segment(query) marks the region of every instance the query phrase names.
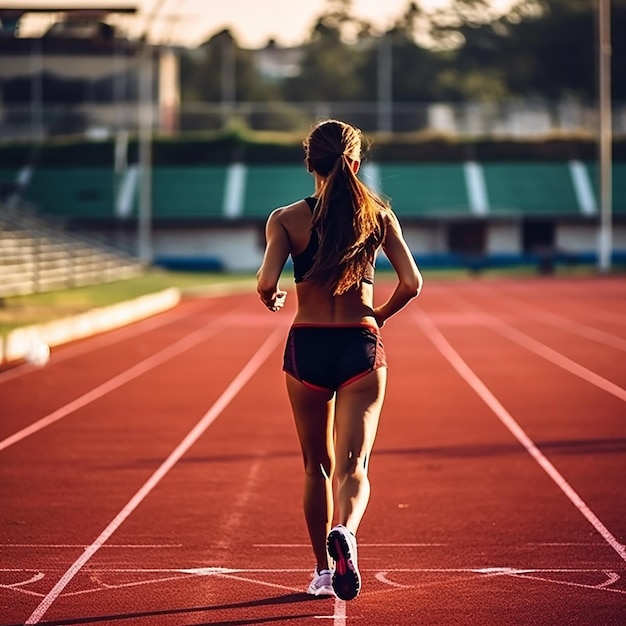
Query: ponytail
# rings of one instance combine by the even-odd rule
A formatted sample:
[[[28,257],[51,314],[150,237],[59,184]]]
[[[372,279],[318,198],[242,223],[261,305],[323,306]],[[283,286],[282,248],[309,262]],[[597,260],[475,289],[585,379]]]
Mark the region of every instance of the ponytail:
[[[321,175],[324,180],[313,215],[312,231],[318,238],[318,249],[312,266],[304,278],[335,294],[339,295],[360,284],[374,260],[376,251],[384,239],[385,229],[384,215],[388,210],[388,205],[368,188],[355,174],[351,163],[361,159],[361,144],[360,131],[342,122],[331,120],[317,126],[304,144],[309,168]]]

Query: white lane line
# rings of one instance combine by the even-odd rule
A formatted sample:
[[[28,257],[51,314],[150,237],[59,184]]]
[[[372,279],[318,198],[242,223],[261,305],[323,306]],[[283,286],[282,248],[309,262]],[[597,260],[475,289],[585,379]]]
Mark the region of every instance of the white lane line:
[[[216,545],[213,557],[221,560],[219,552],[226,554],[233,539],[239,531],[239,528],[246,512],[249,501],[256,491],[256,486],[263,459],[260,456],[250,467],[246,480],[244,484],[239,491],[234,504],[229,511],[228,520],[223,526],[222,536]]]
[[[502,320],[483,311],[464,298],[455,294],[448,294],[451,298],[463,303],[465,309],[469,308],[478,315],[483,317],[485,321],[485,326],[507,338],[587,382],[607,392],[621,400],[626,402],[626,389],[621,387],[544,344],[507,324]]]
[[[413,313],[414,319],[424,333],[458,373],[487,405],[533,458],[563,492],[579,511],[619,556],[626,563],[626,549],[599,519],[547,458],[543,455],[530,438],[481,380],[466,363],[424,312]]]
[[[333,622],[333,626],[345,626],[347,617],[346,610],[346,602],[338,598],[335,598],[334,607]]]
[[[400,548],[413,547],[442,547],[447,546],[450,544],[440,543],[378,543],[374,544],[370,543],[363,543],[359,542],[359,548],[367,547],[380,548],[396,547]],[[253,547],[258,548],[277,548],[281,549],[292,548],[305,548],[310,549],[310,544],[300,543],[285,544],[273,543],[267,544],[253,544]]]
[[[569,586],[580,588],[593,589],[611,592],[613,593],[626,594],[626,590],[616,589],[601,585],[592,585],[560,580],[547,577],[528,574],[522,574],[514,573],[510,575],[516,578],[520,578],[551,583],[560,585]]]
[[[142,320],[138,320],[127,325],[101,332],[90,337],[84,337],[68,345],[63,344],[53,348],[49,367],[91,351],[97,348],[109,346],[129,338],[135,338],[138,334],[147,332],[205,312],[211,309],[213,305],[212,300],[216,298],[252,293],[251,288],[244,282],[236,283],[218,283],[184,290],[192,297],[196,294],[201,299],[192,306],[186,306],[182,312],[178,307],[162,311]],[[0,373],[0,384],[4,383],[25,374],[41,371],[39,368],[27,362],[22,362]]]
[[[138,335],[161,327],[195,315],[201,310],[209,308],[206,303],[202,303],[182,312],[172,309],[146,319],[88,338],[84,338],[78,343],[68,346],[59,346],[52,349],[50,366],[95,350],[95,349],[109,346],[129,338],[134,338]],[[10,369],[0,373],[0,384],[4,383],[25,374],[41,370],[28,362],[24,362]]]
[[[194,347],[201,341],[205,340],[222,328],[219,323],[222,318],[218,318],[209,326],[200,328],[177,342],[154,354],[58,409],[5,439],[0,442],[0,451],[5,449],[61,419],[73,412],[91,403],[158,366]]]
[[[409,588],[412,586],[397,583],[388,578],[388,572],[379,572],[375,575],[375,579],[382,583],[393,587],[400,588]]]
[[[616,582],[620,581],[620,575],[615,572],[609,571],[604,570],[603,573],[607,576],[607,580],[602,583],[595,585],[595,588],[603,589]]]
[[[611,587],[622,580],[621,570],[608,570],[604,568],[561,568],[555,567],[543,569],[499,566],[478,568],[393,568],[381,572],[373,569],[361,570],[363,574],[373,574],[373,578],[388,588],[386,589],[365,591],[364,595],[373,596],[399,589],[422,589],[426,587],[439,586],[455,582],[460,574],[470,579],[506,576],[536,580],[622,594],[626,594],[626,589]],[[106,568],[89,570],[89,580],[96,586],[64,593],[63,597],[68,597],[92,594],[113,589],[147,586],[172,581],[184,581],[185,577],[202,576],[236,580],[254,585],[267,586],[293,592],[303,592],[301,587],[273,583],[269,581],[251,577],[255,574],[302,574],[311,570],[295,569],[251,569],[214,567],[185,569],[175,568]],[[29,578],[9,584],[0,584],[0,588],[23,594],[43,598],[45,594],[26,589],[26,585],[41,581],[46,573],[33,570],[11,569],[0,569],[0,572],[15,573],[22,573]],[[413,584],[395,582],[390,576],[397,573],[404,574],[416,574],[421,582]],[[579,579],[585,574],[604,575],[605,579],[595,584],[571,581],[571,576],[576,574]],[[447,578],[424,583],[424,574],[445,574]],[[107,582],[106,576],[115,578],[115,574],[125,574],[125,582]],[[555,578],[548,574],[565,574],[570,578],[566,580]],[[335,614],[314,616],[319,619],[335,619]],[[139,580],[127,581],[128,574],[142,576]],[[345,619],[341,612],[345,607],[339,606],[338,620]]]
[[[622,569],[616,568],[609,570],[605,567],[548,567],[544,568],[512,566],[491,566],[479,567],[430,567],[424,568],[404,567],[387,568],[381,572],[385,575],[399,573],[419,574],[428,573],[465,573],[504,574],[508,575],[534,573],[568,573],[605,574],[626,571],[626,566]],[[155,574],[182,573],[194,576],[216,576],[240,574],[311,574],[311,568],[262,568],[222,567],[212,567],[190,568],[180,567],[164,568],[96,567],[88,569],[89,573],[108,574],[116,573],[129,574]],[[39,570],[24,568],[0,568],[0,572],[14,573],[19,572],[39,572]],[[370,568],[360,568],[360,572],[373,574],[374,578],[381,570]],[[55,571],[55,568],[50,567],[40,571]]]
[[[272,333],[228,386],[214,404],[152,475],[94,541],[70,567],[41,602],[24,624],[37,624],[52,604],[56,600],[73,578],[158,484],[169,471],[192,446],[244,387],[270,355],[285,335],[283,327],[279,326]]]
[[[212,575],[220,578],[234,580],[250,583],[256,585],[274,588],[295,593],[301,592],[302,588],[280,584],[248,577],[243,575],[220,572],[217,572]]]
[[[540,309],[534,305],[530,305],[508,295],[506,295],[506,304],[510,304],[514,307],[517,314],[522,313],[531,318],[550,326],[565,330],[573,334],[622,351],[626,351],[626,340],[616,335],[557,314]],[[495,296],[495,290],[482,285],[478,285],[472,288],[474,291],[481,291],[492,296]]]
[[[8,584],[0,584],[0,587],[5,588],[15,588],[30,584],[38,581],[43,579],[45,575],[43,572],[38,572],[33,574],[30,578],[26,580]]]
[[[605,298],[608,287],[615,287],[615,292],[619,289],[623,291],[623,284],[609,285],[596,279],[596,284],[591,287],[588,282],[582,284],[569,283],[555,279],[550,281],[550,289],[553,296],[558,290],[561,303],[570,304],[572,311],[576,311],[578,315],[587,318],[591,317],[593,322],[598,322],[622,327],[626,325],[626,316],[621,313],[601,307],[605,304],[612,305],[613,303]],[[538,295],[536,281],[533,282],[520,282],[513,285],[507,283],[507,290],[512,291],[531,292],[534,296]],[[585,291],[581,297],[581,290]],[[576,291],[573,297],[572,291]],[[447,290],[448,286],[443,288]]]
[[[0,543],[0,549],[7,548],[23,548],[52,549],[70,548],[74,550],[77,548],[88,548],[88,544],[76,543]],[[156,548],[183,548],[183,543],[110,543],[102,548],[121,548],[125,550],[136,548],[142,550]]]
[[[591,384],[626,402],[626,390],[619,386],[542,343],[504,323],[486,314],[491,319],[495,322],[490,328],[525,348]]]

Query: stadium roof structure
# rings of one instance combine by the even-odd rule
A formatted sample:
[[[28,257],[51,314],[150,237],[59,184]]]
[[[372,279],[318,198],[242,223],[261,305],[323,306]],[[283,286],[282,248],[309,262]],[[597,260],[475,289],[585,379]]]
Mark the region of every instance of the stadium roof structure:
[[[21,7],[17,5],[13,7],[6,7],[0,8],[0,18],[1,26],[0,31],[6,35],[8,33],[14,35],[17,31],[19,23],[23,16],[27,14],[63,14],[77,18],[92,20],[100,20],[111,14],[135,14],[139,11],[135,5],[124,5],[104,7],[92,7],[86,8],[68,7],[61,5],[57,6],[37,7]]]
[[[45,6],[47,7],[21,7],[17,6],[0,8],[0,18],[10,18],[17,19],[27,13],[76,13],[100,16],[115,13],[120,13],[133,14],[138,12],[137,6],[126,5],[127,6],[94,7],[84,8],[59,6],[55,7]]]

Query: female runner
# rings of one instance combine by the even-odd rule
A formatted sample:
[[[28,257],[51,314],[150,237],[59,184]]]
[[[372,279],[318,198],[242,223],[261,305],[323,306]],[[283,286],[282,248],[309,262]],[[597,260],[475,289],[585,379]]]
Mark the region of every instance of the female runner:
[[[279,279],[288,257],[292,256],[298,308],[285,347],[284,364],[287,390],[302,451],[305,473],[303,504],[308,531],[317,566],[307,593],[315,595],[335,595],[344,600],[354,599],[360,591],[361,579],[358,567],[356,534],[370,498],[368,466],[384,398],[388,370],[379,328],[421,292],[422,278],[393,211],[356,176],[361,162],[361,132],[340,120],[327,120],[315,126],[304,142],[306,167],[315,179],[314,195],[273,211],[266,224],[266,250],[257,277],[257,287],[261,300],[271,312],[282,309],[287,293],[279,288]],[[397,276],[397,285],[388,300],[379,306],[374,306],[373,284],[376,255],[382,248]],[[337,524],[332,528],[334,509],[333,478],[336,484]],[[329,554],[335,567],[329,568]]]

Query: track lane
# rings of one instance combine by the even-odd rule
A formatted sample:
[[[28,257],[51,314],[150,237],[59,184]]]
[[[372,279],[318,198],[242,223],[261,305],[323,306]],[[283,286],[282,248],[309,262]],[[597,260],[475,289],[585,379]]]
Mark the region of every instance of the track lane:
[[[204,327],[211,318],[220,314],[214,301],[198,302],[189,301],[184,303],[174,311],[164,313],[150,320],[75,343],[53,349],[50,362],[45,368],[38,369],[26,368],[21,375],[0,380],[1,399],[0,404],[0,440],[4,440],[16,432],[82,396],[140,362],[151,357],[160,350],[168,348],[173,342]]]
[[[626,351],[626,340],[615,334],[590,325],[577,322],[564,311],[560,314],[551,314],[517,299],[511,301],[507,298],[502,298],[497,291],[479,285],[475,290],[460,290],[456,292],[450,289],[441,288],[439,292],[452,300],[456,300],[456,306],[461,310],[474,312],[478,321],[497,329],[532,349],[557,352],[571,362],[570,366],[586,369],[623,389],[626,385],[626,373],[614,367],[616,360],[623,359]],[[612,393],[620,393],[614,389]]]
[[[3,473],[7,478],[4,495],[15,504],[14,510],[27,510],[30,519],[20,521],[15,537],[7,536],[5,543],[23,543],[24,526],[36,528],[39,542],[51,545],[73,543],[80,543],[80,538],[68,541],[67,529],[81,528],[81,536],[89,543],[104,519],[112,519],[132,482],[143,481],[156,468],[164,453],[172,448],[171,439],[162,435],[186,430],[184,424],[196,419],[201,412],[192,413],[194,404],[203,409],[240,370],[243,358],[249,358],[249,349],[245,331],[228,329],[225,325],[223,336],[214,338],[210,347],[217,347],[218,352],[230,354],[230,362],[223,361],[210,371],[211,383],[207,388],[207,371],[198,368],[198,360],[180,357],[141,378],[121,387],[107,397],[73,414],[38,437],[34,436],[2,454]],[[35,492],[48,505],[53,504],[55,510],[29,509],[29,504]],[[191,404],[178,400],[180,418],[173,422],[178,396],[173,392],[177,387],[180,394],[188,393]],[[37,467],[23,465],[23,458],[39,458]],[[156,438],[154,432],[160,421],[164,428]],[[73,470],[78,466],[83,470],[79,475]]]
[[[296,590],[304,588],[312,564],[300,512],[301,466],[283,389],[278,348],[207,433],[188,452],[112,537],[120,547],[102,548],[50,609],[65,619],[70,615],[95,615],[113,624],[156,619],[160,624],[235,623],[268,619],[285,623],[345,623],[354,620],[373,624],[448,623],[499,624],[511,608],[522,623],[621,624],[619,582],[599,588],[611,579],[600,568],[617,569],[617,559],[530,458],[410,319],[403,315],[383,329],[391,368],[389,394],[372,463],[373,496],[360,536],[365,588],[358,600],[342,607],[331,601],[308,602]],[[526,362],[531,364],[531,377],[544,378],[536,368],[540,358],[485,329],[461,324],[455,311],[440,328],[478,372],[509,401],[506,380],[516,379]],[[193,402],[199,391],[192,381],[200,364],[218,353],[217,346],[201,346],[176,362],[184,403]],[[282,318],[244,313],[233,316],[246,330],[237,334],[242,345]],[[168,441],[173,404],[167,404],[157,422],[141,425],[140,413],[133,414],[134,426],[144,433],[156,432]],[[513,415],[543,432],[544,423],[521,402]],[[149,392],[164,400],[169,368],[162,367],[163,377],[154,381]],[[552,428],[562,438],[572,424],[556,411]],[[490,354],[510,355],[511,370],[494,367]],[[422,304],[430,312],[442,310],[434,295]],[[222,536],[223,520],[237,519],[230,535]],[[165,445],[148,439],[134,441],[133,448]],[[564,371],[549,377],[557,394]],[[99,508],[90,501],[86,521]],[[601,420],[608,433],[615,424]],[[219,553],[223,564],[211,565]],[[110,411],[118,406],[111,395]],[[203,494],[222,494],[212,500]],[[200,393],[211,391],[207,382]]]

